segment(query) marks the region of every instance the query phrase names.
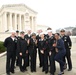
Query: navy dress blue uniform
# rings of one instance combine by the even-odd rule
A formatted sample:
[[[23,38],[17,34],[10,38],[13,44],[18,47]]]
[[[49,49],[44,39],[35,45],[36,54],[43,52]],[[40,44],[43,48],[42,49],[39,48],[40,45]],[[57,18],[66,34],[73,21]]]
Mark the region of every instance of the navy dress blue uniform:
[[[41,60],[41,62],[43,69],[41,70],[46,72],[44,73],[48,73],[48,55],[47,44],[48,44],[46,40],[44,39],[39,39],[38,45],[40,52]],[[44,53],[41,53],[41,49],[43,52]]]
[[[7,37],[9,38],[6,38],[4,42],[4,46],[5,46],[7,50],[7,54],[6,67],[6,73],[10,75],[10,72],[14,73],[14,67],[16,54],[16,46],[17,40],[14,39],[16,38],[12,39],[11,37]]]
[[[50,73],[53,75],[54,75],[55,70],[56,70],[54,57],[55,57],[56,52],[55,51],[55,47],[53,47],[53,45],[56,41],[54,37],[55,36],[52,36],[47,39],[48,43],[49,52],[51,52],[51,55],[49,56],[50,64]]]
[[[38,45],[38,49],[39,61],[39,67],[42,67],[41,58],[41,53],[39,48],[39,44]],[[38,42],[39,43],[39,39],[42,38],[38,35],[37,34],[36,38]]]
[[[25,37],[25,39],[30,40],[31,39],[31,35],[27,34],[23,37]],[[27,63],[28,61],[27,66],[28,68],[29,64],[29,52],[27,55]],[[28,45],[28,49],[29,51],[29,47]]]
[[[17,42],[16,44],[16,66],[19,66],[19,59],[17,47]],[[19,36],[15,36],[17,41],[19,41],[17,40],[21,38]]]
[[[72,44],[70,37],[66,35],[62,36],[64,37],[61,37],[64,42],[65,47],[66,51],[66,55],[64,56],[64,62],[66,63],[65,56],[67,58],[68,63],[68,67],[69,69],[67,70],[71,70],[72,69],[72,65],[71,56],[71,51],[70,51]]]
[[[26,52],[28,51],[27,46],[28,46],[27,41],[26,39],[20,37],[20,39],[18,39],[17,46],[18,53],[19,57],[19,67],[21,72],[22,70],[22,72],[26,70],[27,64],[27,53]],[[22,58],[24,61],[23,66],[22,63]],[[22,53],[22,55],[19,54]]]
[[[63,56],[64,57],[66,52],[63,40],[62,39],[58,39],[57,41],[57,45],[56,48],[58,51],[55,56],[55,59],[58,63],[59,61],[60,67],[60,71],[63,72],[65,63],[63,60]]]
[[[31,64],[30,66],[31,68],[31,72],[36,72],[36,62],[37,50],[37,44],[35,43],[36,41],[36,39],[31,38],[29,44],[29,48],[28,46],[29,50],[28,48],[29,52]]]

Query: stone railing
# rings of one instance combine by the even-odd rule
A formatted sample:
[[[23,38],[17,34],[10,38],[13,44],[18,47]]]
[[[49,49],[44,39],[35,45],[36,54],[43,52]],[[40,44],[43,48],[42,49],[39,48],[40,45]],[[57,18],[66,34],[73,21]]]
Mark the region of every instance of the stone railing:
[[[0,32],[0,41],[4,41],[6,37],[10,36],[10,33]]]
[[[76,43],[76,36],[70,36],[71,39],[73,43]]]

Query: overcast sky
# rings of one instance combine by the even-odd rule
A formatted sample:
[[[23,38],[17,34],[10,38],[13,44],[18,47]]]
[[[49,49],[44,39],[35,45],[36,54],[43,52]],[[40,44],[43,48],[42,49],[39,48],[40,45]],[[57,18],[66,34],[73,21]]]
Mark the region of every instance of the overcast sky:
[[[4,5],[5,4],[18,4],[22,3],[28,6],[38,12],[37,19],[37,24],[47,25],[54,29],[54,30],[60,28],[71,26],[76,26],[76,0],[0,0],[0,6]]]

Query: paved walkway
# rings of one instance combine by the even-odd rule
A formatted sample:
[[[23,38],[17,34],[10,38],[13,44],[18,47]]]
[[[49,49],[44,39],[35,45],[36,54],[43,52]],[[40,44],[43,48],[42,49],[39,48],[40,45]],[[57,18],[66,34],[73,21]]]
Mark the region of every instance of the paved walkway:
[[[19,71],[19,69],[20,68],[16,67],[15,72],[15,74],[10,74],[13,75],[50,75],[50,73],[46,74],[41,72],[42,70],[43,69],[39,68],[39,61],[37,57],[37,72],[35,73],[36,72],[32,73],[30,72],[30,68],[28,66],[28,71],[23,73]],[[76,75],[76,49],[75,51],[76,47],[76,44],[73,44],[72,52],[72,56],[73,70],[69,72],[68,72],[66,68],[65,73],[64,75]],[[0,57],[0,75],[6,75],[6,71],[5,73],[6,69],[5,71],[6,67],[5,68],[6,64],[6,56],[2,56],[4,57]],[[56,61],[56,71],[55,75],[57,75],[59,71],[59,65]]]

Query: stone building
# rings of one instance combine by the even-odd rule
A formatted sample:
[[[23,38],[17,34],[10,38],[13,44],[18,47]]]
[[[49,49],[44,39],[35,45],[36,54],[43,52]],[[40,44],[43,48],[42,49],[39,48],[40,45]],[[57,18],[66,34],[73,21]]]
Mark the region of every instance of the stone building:
[[[24,4],[11,4],[7,5],[3,5],[0,10],[0,32],[5,32],[13,30],[24,30],[28,28],[31,28],[33,30],[31,31],[36,31],[37,26],[36,21],[37,16],[37,12],[33,10]]]

